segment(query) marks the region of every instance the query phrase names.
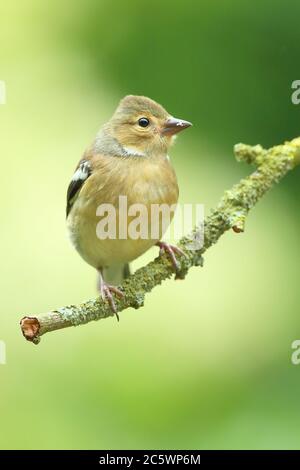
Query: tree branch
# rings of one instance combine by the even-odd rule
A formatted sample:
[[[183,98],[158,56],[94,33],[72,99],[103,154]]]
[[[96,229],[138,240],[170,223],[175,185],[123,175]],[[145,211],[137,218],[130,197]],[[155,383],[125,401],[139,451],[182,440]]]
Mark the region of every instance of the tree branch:
[[[256,166],[256,170],[249,176],[242,180],[231,189],[225,192],[218,205],[205,219],[204,228],[196,227],[191,235],[181,239],[179,245],[185,253],[187,257],[180,257],[180,270],[176,276],[183,279],[191,267],[201,265],[203,261],[202,256],[227,230],[232,229],[237,233],[244,231],[246,217],[249,211],[268,190],[296,166],[300,164],[300,137],[289,142],[266,150],[259,145],[253,146],[238,144],[233,148],[238,161],[243,161]],[[46,333],[64,328],[88,323],[88,322],[113,316],[111,309],[100,297],[77,305],[70,305],[36,316],[25,316],[20,322],[22,333],[26,339],[36,344],[40,341],[40,337]],[[144,305],[145,294],[151,292],[153,288],[174,274],[172,266],[167,256],[163,255],[137,271],[122,283],[121,287],[125,295],[123,299],[116,299],[116,304],[119,312],[130,307],[137,309]],[[198,239],[204,229],[204,242],[202,248],[197,250],[190,250],[191,240]]]

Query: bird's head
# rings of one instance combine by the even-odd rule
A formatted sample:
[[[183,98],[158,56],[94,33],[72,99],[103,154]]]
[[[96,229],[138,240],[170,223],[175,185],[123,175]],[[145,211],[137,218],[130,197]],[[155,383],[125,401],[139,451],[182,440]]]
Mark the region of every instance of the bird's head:
[[[182,130],[192,125],[190,122],[175,118],[168,113],[161,105],[146,97],[142,96],[138,96],[128,95],[120,101],[119,105],[108,124],[110,132],[129,155],[166,155],[175,135]]]

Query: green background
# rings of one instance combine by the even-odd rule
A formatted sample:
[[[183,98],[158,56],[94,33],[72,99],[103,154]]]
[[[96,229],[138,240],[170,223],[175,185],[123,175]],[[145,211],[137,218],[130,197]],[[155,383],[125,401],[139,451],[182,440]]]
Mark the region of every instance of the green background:
[[[144,94],[162,103],[173,115],[193,121],[194,127],[181,135],[171,154],[179,179],[181,202],[204,202],[207,213],[226,189],[252,170],[235,162],[231,147],[238,142],[271,146],[299,135],[300,106],[291,104],[291,82],[299,78],[300,1],[162,1],[51,1],[22,0],[1,3],[0,54],[0,79],[7,83],[7,105],[0,106],[1,202],[0,260],[1,264],[0,336],[7,344],[7,365],[0,365],[0,448],[120,448],[210,448],[300,448],[300,368],[291,364],[291,342],[300,337],[299,289],[299,171],[294,171],[250,213],[245,235],[226,234],[205,256],[205,267],[192,270],[184,282],[170,280],[147,297],[144,309],[122,312],[120,324],[113,319],[48,334],[37,347],[24,341],[17,325],[22,315],[37,313],[71,303],[79,303],[95,295],[96,273],[79,258],[67,239],[64,216],[66,188],[79,157],[125,94]],[[157,254],[155,248],[134,264],[141,266]]]

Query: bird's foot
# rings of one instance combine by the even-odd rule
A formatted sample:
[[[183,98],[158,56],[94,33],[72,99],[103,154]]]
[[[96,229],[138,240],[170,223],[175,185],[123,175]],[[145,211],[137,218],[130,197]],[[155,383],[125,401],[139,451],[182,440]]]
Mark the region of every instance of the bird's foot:
[[[120,298],[124,298],[124,293],[116,287],[108,284],[101,278],[100,279],[100,293],[103,300],[108,302],[110,306],[111,309],[116,316],[116,317],[119,322],[119,316],[118,314],[116,305],[112,294],[113,293]]]
[[[160,248],[160,250],[159,254],[162,255],[163,253],[167,253],[167,254],[170,258],[175,272],[179,272],[180,266],[177,260],[176,255],[186,257],[186,255],[182,249],[176,246],[160,241],[155,244]]]

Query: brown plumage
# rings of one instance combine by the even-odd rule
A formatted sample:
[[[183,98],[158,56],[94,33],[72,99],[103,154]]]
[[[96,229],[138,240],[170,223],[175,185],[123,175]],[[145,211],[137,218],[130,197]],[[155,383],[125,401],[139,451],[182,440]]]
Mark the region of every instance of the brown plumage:
[[[118,238],[119,218],[119,195],[127,197],[127,206],[142,204],[148,209],[148,219],[149,235],[151,230],[150,217],[152,204],[166,204],[170,206],[178,202],[178,188],[176,176],[168,158],[168,150],[172,142],[174,134],[190,125],[187,121],[178,120],[170,116],[161,105],[146,97],[134,96],[127,96],[120,103],[116,111],[108,123],[103,126],[92,145],[85,153],[76,169],[68,190],[67,205],[67,222],[72,242],[82,258],[99,271],[101,295],[108,299],[114,312],[116,309],[111,292],[121,295],[119,290],[107,284],[107,281],[117,285],[128,271],[126,264],[142,254],[158,241],[162,234],[156,240],[150,237],[146,239]],[[96,213],[100,204],[112,204],[116,210],[117,220],[116,239],[99,239],[96,231],[100,218]],[[128,217],[129,224],[133,217]]]

